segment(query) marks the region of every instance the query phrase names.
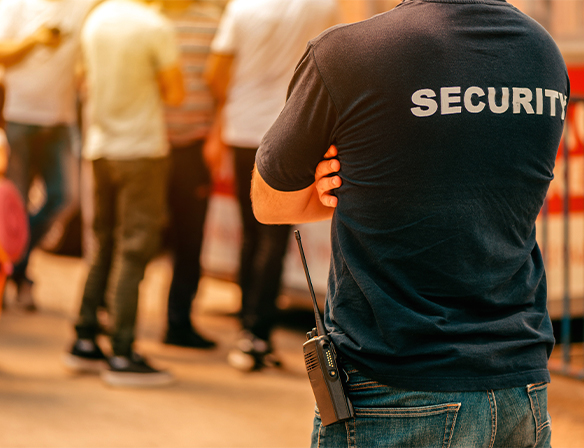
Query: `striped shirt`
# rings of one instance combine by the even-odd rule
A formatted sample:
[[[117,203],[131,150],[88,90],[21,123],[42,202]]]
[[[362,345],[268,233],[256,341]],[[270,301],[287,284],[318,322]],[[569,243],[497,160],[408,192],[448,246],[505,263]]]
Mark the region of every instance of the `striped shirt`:
[[[173,147],[180,147],[188,145],[207,136],[214,118],[215,108],[215,101],[203,78],[203,74],[207,58],[210,52],[210,46],[216,31],[222,11],[221,6],[223,2],[219,0],[199,0],[182,12],[169,11],[165,14],[175,25],[180,51],[180,61],[184,79],[186,95],[182,104],[177,107],[166,107],[165,114],[169,141]]]

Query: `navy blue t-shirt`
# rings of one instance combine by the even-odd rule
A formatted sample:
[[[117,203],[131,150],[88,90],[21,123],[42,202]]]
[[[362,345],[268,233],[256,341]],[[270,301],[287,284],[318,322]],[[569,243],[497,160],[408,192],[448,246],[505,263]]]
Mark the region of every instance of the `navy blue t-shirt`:
[[[334,27],[311,41],[290,85],[286,107],[261,144],[256,160],[261,177],[274,189],[293,192],[312,185],[316,166],[332,143],[338,147],[342,182],[331,228],[332,254],[325,314],[326,325],[342,357],[377,381],[396,387],[420,390],[478,390],[514,387],[550,379],[546,364],[554,342],[546,301],[546,281],[542,257],[536,241],[535,222],[550,183],[569,97],[569,82],[564,61],[552,38],[540,25],[503,0],[407,0],[393,10],[358,23]]]

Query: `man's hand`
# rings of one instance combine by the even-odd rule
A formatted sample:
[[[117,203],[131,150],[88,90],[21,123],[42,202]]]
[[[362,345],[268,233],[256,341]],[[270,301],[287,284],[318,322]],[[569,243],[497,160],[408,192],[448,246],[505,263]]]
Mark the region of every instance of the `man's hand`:
[[[61,33],[56,30],[45,26],[41,26],[32,34],[21,40],[0,40],[0,64],[9,67],[18,63],[24,59],[31,51],[39,45],[54,49],[58,47],[61,43],[62,39]]]
[[[61,43],[62,38],[60,30],[57,28],[49,28],[42,26],[34,32],[32,36],[36,43],[42,45],[47,46],[53,48],[57,48]]]
[[[220,119],[217,119],[214,124],[203,146],[203,157],[209,171],[214,179],[219,178],[221,170],[223,166],[223,160],[229,149],[221,139]]]
[[[184,99],[185,95],[185,91],[183,77],[180,67],[177,63],[161,70],[157,73],[157,77],[161,98],[167,105],[176,107],[180,105]]]
[[[338,175],[330,176],[333,173],[340,171],[340,162],[336,159],[332,158],[337,156],[337,149],[335,146],[331,146],[324,156],[325,160],[322,161],[317,165],[315,175],[315,185],[320,202],[325,206],[335,208],[338,203],[338,198],[331,191],[340,187],[342,183],[341,179]]]

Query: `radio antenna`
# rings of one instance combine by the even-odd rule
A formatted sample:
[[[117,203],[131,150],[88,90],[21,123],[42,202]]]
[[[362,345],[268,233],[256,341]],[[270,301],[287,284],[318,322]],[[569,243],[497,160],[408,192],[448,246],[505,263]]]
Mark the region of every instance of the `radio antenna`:
[[[300,253],[305,274],[307,281],[313,304],[314,309],[317,332],[318,336],[326,335],[326,331],[320,313],[314,291],[307,265],[305,256],[302,245],[301,238],[299,230],[294,231]]]

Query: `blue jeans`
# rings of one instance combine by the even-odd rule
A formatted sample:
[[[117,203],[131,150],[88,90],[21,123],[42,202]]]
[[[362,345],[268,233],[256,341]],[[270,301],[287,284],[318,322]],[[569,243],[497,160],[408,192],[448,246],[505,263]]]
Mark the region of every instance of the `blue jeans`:
[[[65,162],[70,143],[69,127],[65,125],[43,126],[6,122],[6,134],[11,150],[7,171],[7,177],[13,181],[24,198],[28,198],[28,191],[35,176],[40,176],[45,184],[46,200],[43,205],[34,215],[30,216],[30,241],[29,246],[22,259],[15,267],[13,277],[18,282],[24,278],[30,252],[40,241],[48,229],[52,221],[65,203],[67,191]]]
[[[355,418],[346,422],[335,423],[326,427],[322,427],[317,408],[315,416],[311,447],[333,448],[348,447],[362,448],[385,447],[440,447],[459,448],[499,447],[510,448],[533,447],[550,447],[551,422],[547,409],[547,384],[543,383],[515,388],[474,392],[428,392],[397,389],[380,384],[368,378],[350,366],[346,366],[349,377],[347,390],[355,410]]]

